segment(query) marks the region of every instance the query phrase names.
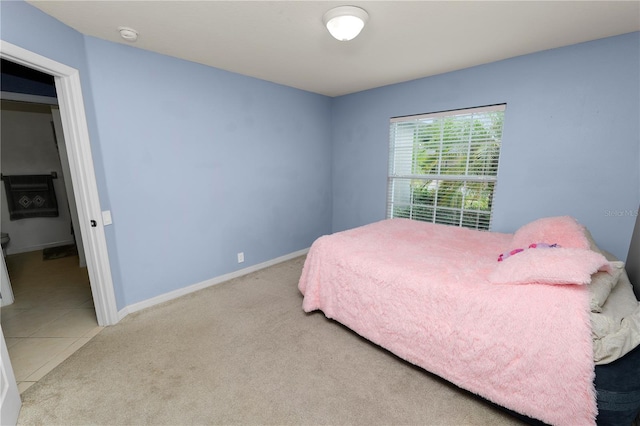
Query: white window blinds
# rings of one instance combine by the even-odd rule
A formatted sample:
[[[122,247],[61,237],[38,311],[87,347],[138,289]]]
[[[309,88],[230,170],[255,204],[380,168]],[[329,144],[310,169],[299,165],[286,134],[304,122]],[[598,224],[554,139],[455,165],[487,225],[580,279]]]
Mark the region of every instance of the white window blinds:
[[[399,217],[484,230],[490,229],[493,199],[497,178],[505,105],[482,107],[391,119],[390,130],[390,153],[388,185],[387,218]]]

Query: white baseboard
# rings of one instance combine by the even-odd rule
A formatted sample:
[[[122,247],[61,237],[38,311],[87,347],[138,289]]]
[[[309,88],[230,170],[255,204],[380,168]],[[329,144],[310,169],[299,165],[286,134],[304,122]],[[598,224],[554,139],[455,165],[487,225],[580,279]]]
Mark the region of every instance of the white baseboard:
[[[309,247],[268,261],[226,274],[203,281],[180,289],[174,290],[146,300],[129,305],[118,312],[118,321],[122,320],[127,315],[177,298],[232,279],[246,275],[271,266],[290,260],[308,253]]]

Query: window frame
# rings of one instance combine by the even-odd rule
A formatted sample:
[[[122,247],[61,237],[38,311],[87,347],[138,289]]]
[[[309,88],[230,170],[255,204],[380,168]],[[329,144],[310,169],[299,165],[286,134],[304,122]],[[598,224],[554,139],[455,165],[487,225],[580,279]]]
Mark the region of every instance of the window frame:
[[[440,223],[490,231],[493,217],[493,208],[497,185],[506,103],[493,105],[390,118],[390,133],[387,187],[387,218],[402,217],[434,223]],[[417,173],[419,150],[423,153],[437,151],[437,162],[433,163],[433,157],[429,165],[437,167],[437,173]],[[468,136],[450,139],[445,138],[445,121],[462,123],[460,128],[468,129]],[[481,170],[470,170],[473,147],[483,147],[488,150]],[[440,187],[449,185],[452,189],[448,193],[443,189],[443,194],[448,194],[451,203],[461,202],[459,206],[438,205],[439,200],[444,199],[445,195],[439,196]],[[499,113],[499,129],[486,126],[482,120],[488,120],[493,113]],[[456,174],[461,165],[454,160],[465,157],[459,153],[467,149],[464,172]],[[436,133],[421,133],[421,128],[428,128],[440,126],[440,134],[433,137]],[[422,204],[414,203],[415,195],[419,191],[422,195]],[[398,192],[410,194],[408,200],[396,198]],[[476,204],[476,209],[467,206],[466,194],[475,194],[475,198],[470,196],[468,205]],[[485,139],[474,139],[478,131],[486,133]],[[448,158],[449,151],[453,152],[453,162]],[[432,200],[423,194],[433,193]],[[427,214],[414,214],[415,209]],[[489,133],[498,137],[488,138]],[[398,136],[399,131],[407,134]],[[447,162],[456,164],[448,167]],[[493,120],[491,126],[495,125],[497,121]]]

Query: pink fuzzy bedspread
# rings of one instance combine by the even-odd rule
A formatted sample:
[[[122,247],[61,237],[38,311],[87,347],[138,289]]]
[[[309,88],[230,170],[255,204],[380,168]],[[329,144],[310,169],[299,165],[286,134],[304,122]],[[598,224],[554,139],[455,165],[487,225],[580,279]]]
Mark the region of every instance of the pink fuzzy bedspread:
[[[504,407],[554,425],[594,425],[597,411],[593,381],[594,373],[588,290],[584,285],[494,284],[487,278],[497,265],[497,256],[508,248],[514,235],[485,232],[400,219],[392,219],[319,238],[314,242],[307,257],[299,284],[300,291],[304,294],[303,309],[307,312],[318,310],[402,358]]]

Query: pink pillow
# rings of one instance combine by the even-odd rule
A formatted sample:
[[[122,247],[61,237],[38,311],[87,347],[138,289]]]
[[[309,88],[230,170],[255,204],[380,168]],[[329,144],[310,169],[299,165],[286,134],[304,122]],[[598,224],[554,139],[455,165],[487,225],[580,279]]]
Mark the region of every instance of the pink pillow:
[[[533,243],[538,243],[557,244],[563,248],[577,248],[586,249],[590,248],[590,244],[585,234],[585,228],[572,217],[568,216],[560,216],[558,217],[550,217],[538,219],[523,226],[515,232],[511,245],[511,249],[523,248],[527,248]]]
[[[592,274],[601,271],[611,271],[611,266],[603,255],[587,249],[573,248],[553,248],[551,249],[529,249],[508,258],[502,262],[497,263],[496,268],[489,274],[489,281],[495,284],[526,284],[533,283],[557,285],[564,284],[577,284],[581,285],[590,283]]]

